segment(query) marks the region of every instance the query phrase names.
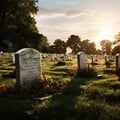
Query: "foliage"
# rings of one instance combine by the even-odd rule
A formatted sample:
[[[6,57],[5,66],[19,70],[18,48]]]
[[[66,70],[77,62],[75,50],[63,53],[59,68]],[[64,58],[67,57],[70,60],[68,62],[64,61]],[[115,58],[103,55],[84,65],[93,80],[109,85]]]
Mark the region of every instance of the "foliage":
[[[70,38],[69,37],[67,41],[66,42],[68,48],[69,46],[72,50],[73,55],[74,54],[76,54],[80,51],[83,51],[88,54],[92,54],[96,53],[96,47],[94,42],[89,42],[91,41],[87,39],[82,41],[81,40],[79,37],[80,36],[71,35]]]
[[[75,54],[77,54],[80,50],[81,38],[80,40],[79,36],[73,35],[71,35],[66,42],[67,47],[70,47],[72,49],[72,53]]]
[[[112,46],[112,42],[109,40],[103,40],[99,42],[101,43],[100,44],[102,48],[103,54],[107,54],[110,55],[111,54]]]
[[[32,86],[28,92],[28,95],[33,97],[38,96],[36,97],[44,96],[50,94],[54,94],[60,92],[62,88],[65,84],[64,82],[59,81],[59,79],[51,78],[45,78],[47,77],[43,74],[44,75],[41,75],[38,79]]]
[[[88,67],[88,68],[83,69],[79,71],[78,71],[77,75],[82,76],[80,77],[92,78],[97,76],[97,73],[93,67],[92,68]]]
[[[90,40],[86,39],[87,40],[83,40],[80,45],[81,45],[81,51],[83,51],[87,54],[95,54],[96,52],[96,47],[94,42],[90,42]]]
[[[57,39],[57,41],[56,39],[51,47],[51,53],[56,53],[61,54],[66,53],[66,43],[63,41],[59,39]]]
[[[36,5],[36,2],[37,4],[38,0],[18,0],[20,1],[12,0],[3,0],[5,1],[0,1],[0,37],[0,50],[9,51],[16,51],[22,48],[27,47],[33,47],[41,50],[39,47],[41,42],[43,42],[44,36],[41,36],[38,32],[36,25],[35,19],[34,19],[33,15],[37,13],[38,9]]]
[[[112,51],[112,54],[115,55],[118,53],[120,53],[120,45],[118,45],[114,47]]]
[[[66,65],[66,62],[58,61],[56,65],[57,66]]]
[[[120,42],[120,33],[119,31],[117,35],[115,35],[115,41],[112,43],[116,44],[119,44]]]

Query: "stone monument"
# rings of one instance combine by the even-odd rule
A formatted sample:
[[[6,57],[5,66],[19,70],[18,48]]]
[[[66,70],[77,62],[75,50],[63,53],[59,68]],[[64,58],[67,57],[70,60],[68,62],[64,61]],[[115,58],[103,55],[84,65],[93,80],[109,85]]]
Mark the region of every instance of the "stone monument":
[[[41,60],[40,56],[41,56],[40,52],[32,48],[26,48],[22,49],[17,52],[16,52],[15,56],[16,72],[16,84],[19,88],[20,86],[20,89],[26,89],[30,88],[30,87],[40,75],[41,73],[41,67],[40,60]]]

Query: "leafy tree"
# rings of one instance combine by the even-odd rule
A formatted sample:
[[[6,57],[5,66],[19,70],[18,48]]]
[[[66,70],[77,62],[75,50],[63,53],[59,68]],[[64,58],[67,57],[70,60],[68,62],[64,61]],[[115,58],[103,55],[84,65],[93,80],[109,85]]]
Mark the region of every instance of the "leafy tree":
[[[46,36],[43,36],[41,33],[41,39],[39,41],[39,51],[41,51],[43,53],[49,53],[50,51],[50,45]],[[41,45],[41,49],[40,47]]]
[[[109,40],[104,40],[100,41],[100,44],[102,48],[103,54],[107,54],[110,55],[112,50],[112,42]]]
[[[55,50],[55,45],[51,45],[50,48],[50,53],[56,53]]]
[[[114,47],[112,51],[112,54],[115,55],[118,53],[120,53],[120,45],[118,45]]]
[[[90,42],[90,40],[86,39],[87,40],[83,40],[81,43],[81,51],[83,51],[87,54],[95,54],[96,52],[96,47],[94,42]]]
[[[66,53],[66,43],[63,41],[59,39],[57,39],[57,41],[56,39],[51,47],[53,53],[60,53],[58,54]]]
[[[69,46],[72,50],[72,53],[75,54],[77,54],[80,50],[81,38],[80,40],[79,36],[73,35],[71,35],[66,42],[68,48]]]
[[[8,50],[16,50],[20,48],[27,47],[33,47],[32,43],[37,41],[35,40],[39,38],[39,34],[37,29],[35,25],[36,23],[34,18],[33,15],[37,13],[38,9],[36,5],[36,3],[39,1],[37,0],[1,0],[0,3],[0,38],[0,46],[1,50],[6,50],[4,49],[8,48]]]
[[[120,42],[120,33],[119,31],[117,35],[115,35],[115,42],[114,40],[113,44],[119,44]]]
[[[115,45],[117,45],[113,48],[112,53],[114,55],[118,53],[120,53],[120,32],[117,32],[119,33],[115,35],[115,39],[113,43]]]
[[[102,50],[98,49],[96,50],[96,54],[102,55]]]

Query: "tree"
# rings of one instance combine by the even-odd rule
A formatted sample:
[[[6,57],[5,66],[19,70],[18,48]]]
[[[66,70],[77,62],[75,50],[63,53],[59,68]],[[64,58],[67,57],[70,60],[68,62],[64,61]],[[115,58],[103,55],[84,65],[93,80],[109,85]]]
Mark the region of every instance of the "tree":
[[[53,53],[60,53],[58,54],[66,53],[66,43],[63,41],[59,39],[57,39],[57,41],[56,39],[51,47]]]
[[[40,38],[38,45],[39,43],[39,51],[41,51],[43,53],[49,53],[50,51],[50,45],[48,41],[47,37],[41,34],[41,40]]]
[[[0,2],[0,46],[1,50],[5,50],[7,46],[8,50],[16,50],[20,48],[27,47],[31,47],[33,42],[36,42],[36,39],[38,39],[39,35],[38,31],[35,25],[36,25],[35,19],[34,19],[33,15],[37,13],[38,9],[36,5],[36,3],[39,1],[37,0],[2,0]]]
[[[115,42],[114,40],[113,44],[119,44],[120,42],[120,33],[119,31],[117,35],[115,35]]]
[[[103,54],[107,54],[110,55],[112,50],[112,42],[109,40],[104,40],[100,41],[100,44],[102,48]]]
[[[115,55],[118,53],[120,53],[120,45],[118,45],[114,47],[112,51],[112,54]]]
[[[102,50],[98,49],[96,50],[96,54],[102,55]]]
[[[80,40],[79,36],[73,35],[71,35],[66,42],[67,47],[70,47],[72,49],[72,53],[75,54],[77,54],[80,50],[81,38]]]
[[[90,42],[90,40],[86,39],[87,40],[83,40],[81,43],[81,51],[83,51],[87,54],[95,54],[96,52],[96,47],[94,42]]]

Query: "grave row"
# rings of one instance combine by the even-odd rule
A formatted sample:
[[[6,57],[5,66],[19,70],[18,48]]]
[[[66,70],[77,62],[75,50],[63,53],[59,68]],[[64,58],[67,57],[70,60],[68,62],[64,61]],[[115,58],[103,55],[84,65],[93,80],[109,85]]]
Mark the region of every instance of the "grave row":
[[[16,67],[16,82],[17,86],[21,89],[26,89],[30,87],[31,85],[42,73],[41,62],[43,56],[44,58],[48,56],[48,54],[42,54],[38,51],[32,48],[25,48],[18,51],[19,52],[13,53],[11,54],[13,63],[15,63]],[[88,55],[81,51],[81,53],[80,51],[77,55],[78,69],[78,71],[83,69],[87,68],[87,60],[85,59],[90,58],[91,58],[92,64],[96,63],[94,62],[96,61],[100,58],[102,58],[102,56],[94,55]],[[119,70],[120,68],[120,54],[117,54],[116,57],[116,66],[116,70]],[[104,55],[105,59],[105,63],[106,63],[110,60],[111,60],[115,59],[115,57],[111,56]],[[61,57],[63,60],[64,62],[66,59],[70,59],[71,57],[70,55],[66,55],[62,54]],[[51,54],[51,60],[55,60],[57,58],[57,54]],[[76,56],[73,57],[76,58]]]

